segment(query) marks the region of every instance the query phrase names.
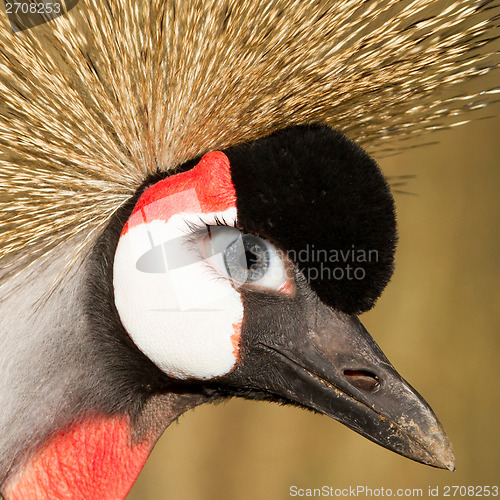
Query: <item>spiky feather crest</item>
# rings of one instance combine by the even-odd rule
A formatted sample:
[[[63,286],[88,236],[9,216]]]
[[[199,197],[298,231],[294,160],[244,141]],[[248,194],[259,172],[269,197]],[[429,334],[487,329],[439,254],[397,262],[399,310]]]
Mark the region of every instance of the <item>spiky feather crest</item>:
[[[153,0],[140,3],[130,0],[82,0],[69,13],[47,24],[13,35],[5,14],[0,14],[0,257],[6,278],[70,237],[73,241],[66,258],[70,261],[93,242],[116,210],[128,200],[149,174],[168,170],[205,152],[259,138],[287,125],[322,122],[337,128],[371,152],[380,151],[389,139],[413,136],[463,120],[462,112],[484,106],[498,89],[484,90],[472,95],[461,94],[459,84],[497,68],[499,58],[489,43],[497,36],[500,6],[496,0],[458,0],[453,2],[429,0],[309,0],[229,0],[209,3],[205,0]]]

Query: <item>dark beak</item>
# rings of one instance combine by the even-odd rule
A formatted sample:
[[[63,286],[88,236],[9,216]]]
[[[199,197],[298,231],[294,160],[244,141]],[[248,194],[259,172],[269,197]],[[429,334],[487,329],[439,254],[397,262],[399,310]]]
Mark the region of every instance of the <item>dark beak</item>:
[[[252,385],[292,402],[315,410],[333,418],[380,445],[413,460],[436,467],[454,470],[454,457],[451,444],[437,418],[428,404],[394,369],[379,347],[356,317],[334,311],[317,300],[313,308],[308,307],[308,320],[301,333],[295,332],[293,340],[287,335],[264,335],[258,340],[261,350],[256,356],[260,358],[260,370],[254,370],[247,380]]]

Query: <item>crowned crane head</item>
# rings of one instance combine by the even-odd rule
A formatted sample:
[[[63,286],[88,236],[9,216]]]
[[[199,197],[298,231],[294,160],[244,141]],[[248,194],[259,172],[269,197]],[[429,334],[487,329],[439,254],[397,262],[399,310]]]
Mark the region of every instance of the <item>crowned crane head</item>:
[[[424,400],[401,378],[356,317],[372,307],[392,275],[396,236],[395,210],[390,190],[376,163],[361,148],[341,134],[323,126],[303,126],[284,130],[252,143],[206,154],[194,167],[148,186],[139,198],[121,232],[114,257],[113,276],[117,331],[125,330],[139,350],[165,375],[164,385],[190,382],[217,397],[234,396],[278,401],[303,406],[331,416],[379,444],[420,462],[444,468],[453,468],[452,448],[434,414]],[[101,303],[113,303],[110,296],[98,298]]]

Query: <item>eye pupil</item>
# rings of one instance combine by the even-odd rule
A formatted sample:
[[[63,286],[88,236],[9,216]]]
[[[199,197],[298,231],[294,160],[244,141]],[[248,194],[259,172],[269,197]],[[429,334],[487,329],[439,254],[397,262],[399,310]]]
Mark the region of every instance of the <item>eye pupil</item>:
[[[258,261],[258,256],[247,249],[242,257],[241,262],[242,267],[246,266],[248,270],[250,270],[255,267]]]
[[[266,273],[269,267],[269,252],[264,241],[251,235],[244,234],[225,249],[223,256],[226,267],[228,273],[234,280],[245,283],[256,281],[262,278]]]

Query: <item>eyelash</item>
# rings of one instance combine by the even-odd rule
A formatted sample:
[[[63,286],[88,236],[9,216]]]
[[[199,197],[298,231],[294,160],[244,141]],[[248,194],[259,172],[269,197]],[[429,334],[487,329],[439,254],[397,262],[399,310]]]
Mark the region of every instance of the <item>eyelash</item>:
[[[213,223],[209,224],[201,217],[199,217],[199,222],[187,221],[186,222],[189,232],[186,232],[187,237],[199,237],[206,233],[207,231],[210,232],[210,227],[215,225],[216,226],[222,226],[236,228],[236,220],[234,220],[232,224],[229,224],[223,217],[219,216],[215,216],[214,219],[215,224]]]

